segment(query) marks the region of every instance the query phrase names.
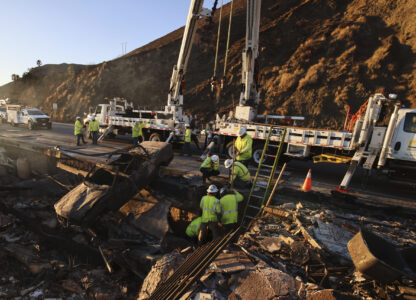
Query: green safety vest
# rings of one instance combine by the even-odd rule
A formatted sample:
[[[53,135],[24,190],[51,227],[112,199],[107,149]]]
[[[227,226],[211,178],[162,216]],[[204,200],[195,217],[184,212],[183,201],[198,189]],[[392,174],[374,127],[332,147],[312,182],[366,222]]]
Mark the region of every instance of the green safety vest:
[[[199,233],[202,220],[202,217],[197,217],[199,218],[196,218],[190,223],[186,229],[186,235],[189,237],[194,238],[192,237],[197,237]]]
[[[200,169],[203,168],[207,168],[211,171],[213,170],[218,171],[219,169],[219,161],[218,161],[215,163],[213,163],[210,157],[207,157],[203,162],[200,167]]]
[[[238,192],[234,193],[236,194],[228,194],[224,196],[220,199],[221,213],[222,217],[221,218],[221,222],[223,225],[237,223],[238,219],[238,202],[239,202],[243,201],[244,197]]]
[[[252,144],[253,142],[251,136],[250,137],[247,133],[244,137],[245,138],[238,137],[236,140],[235,144],[236,150],[237,152],[241,152],[241,154],[237,156],[237,160],[247,160],[251,158],[252,156]]]
[[[237,178],[242,181],[247,182],[249,182],[251,178],[249,171],[245,165],[240,162],[236,161],[235,163],[234,161],[234,169],[233,180],[235,180]]]
[[[89,131],[93,132],[94,131],[98,131],[99,129],[99,125],[98,121],[94,120],[95,121],[90,121],[89,124]]]
[[[140,122],[142,123],[136,124],[134,125],[132,129],[132,137],[136,137],[143,136],[142,128],[145,126],[147,122]]]
[[[220,209],[219,200],[214,196],[207,195],[201,198],[200,208],[202,209],[202,214],[201,219],[202,217],[202,223],[215,222],[219,221],[217,215],[219,215],[221,211]]]
[[[74,127],[74,135],[82,134],[82,132],[83,124],[78,120],[76,120]]]
[[[186,129],[185,133],[184,142],[189,143],[191,142],[191,136],[192,132],[191,129]]]

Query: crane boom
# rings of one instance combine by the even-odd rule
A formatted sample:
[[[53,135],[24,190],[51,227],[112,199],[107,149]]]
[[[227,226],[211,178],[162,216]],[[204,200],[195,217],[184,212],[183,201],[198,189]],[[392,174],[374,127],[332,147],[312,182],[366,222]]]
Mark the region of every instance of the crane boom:
[[[167,103],[165,107],[165,112],[172,113],[174,120],[182,121],[182,115],[183,95],[181,95],[181,86],[186,70],[197,26],[198,19],[202,16],[208,17],[212,12],[208,9],[202,8],[204,0],[191,0],[191,1],[186,24],[177,63],[173,68],[172,77],[171,75],[170,85]]]
[[[258,70],[257,69],[257,60],[258,54],[260,18],[261,6],[261,0],[247,0],[246,34],[246,40],[245,47],[242,54],[242,90],[240,96],[239,106],[236,107],[236,118],[248,121],[252,121],[255,117],[257,113],[256,107],[259,101],[259,94],[256,79]]]

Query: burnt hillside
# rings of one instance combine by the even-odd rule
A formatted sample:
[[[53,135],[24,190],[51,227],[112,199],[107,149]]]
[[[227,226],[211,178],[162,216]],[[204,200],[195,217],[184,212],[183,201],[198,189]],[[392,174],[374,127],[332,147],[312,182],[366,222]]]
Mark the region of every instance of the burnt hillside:
[[[355,111],[366,97],[376,92],[396,92],[405,105],[416,106],[415,58],[416,46],[416,7],[411,0],[380,0],[370,4],[363,0],[263,0],[260,40],[260,61],[262,97],[260,111],[271,114],[304,115],[309,126],[339,127],[343,121],[347,104]],[[58,104],[59,110],[54,119],[68,121],[78,114],[87,111],[89,107],[102,102],[105,97],[124,97],[141,106],[158,107],[165,105],[172,67],[176,63],[183,31],[181,28],[117,59],[96,65],[47,65],[33,69],[24,78],[0,87],[0,93],[20,102],[39,106],[50,113],[53,102]],[[244,45],[245,25],[245,0],[235,0],[226,87],[223,95],[218,101],[210,99],[208,83],[213,71],[219,10],[211,25],[207,19],[200,22],[187,71],[185,95],[185,109],[196,113],[211,112],[211,118],[217,110],[225,112],[238,103],[240,87],[241,52]],[[222,77],[229,11],[229,4],[224,7],[220,44],[219,73]]]

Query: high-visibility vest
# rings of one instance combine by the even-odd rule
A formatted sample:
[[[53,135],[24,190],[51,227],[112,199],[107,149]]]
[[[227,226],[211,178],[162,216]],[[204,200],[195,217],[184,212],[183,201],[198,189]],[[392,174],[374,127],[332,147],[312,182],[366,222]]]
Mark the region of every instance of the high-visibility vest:
[[[141,136],[143,136],[143,132],[142,129],[146,124],[148,122],[140,122],[142,123],[135,124],[132,129],[132,136],[133,138]]]
[[[242,201],[243,201],[244,197],[238,192],[234,193],[236,194],[228,194],[224,196],[220,199],[221,213],[222,217],[221,218],[221,222],[223,225],[237,223],[238,219],[238,203]]]
[[[211,171],[213,170],[218,171],[219,169],[219,161],[213,163],[211,158],[209,157],[207,157],[203,162],[200,167],[200,169],[203,168],[207,168]]]
[[[78,120],[76,120],[74,127],[74,135],[82,134],[82,132],[83,124]]]
[[[247,133],[244,137],[244,138],[239,137],[237,138],[235,143],[236,151],[241,153],[241,154],[237,156],[237,160],[247,160],[251,158],[252,156],[252,144],[253,142],[251,136],[250,137]]]
[[[236,161],[235,163],[234,161],[234,169],[233,180],[235,180],[237,178],[242,181],[247,182],[249,182],[251,178],[250,173],[246,166],[240,162]]]
[[[192,237],[197,237],[199,233],[202,220],[202,217],[197,217],[199,218],[196,218],[190,223],[186,229],[186,235],[189,237],[194,238]]]
[[[98,121],[94,120],[93,120],[89,122],[89,131],[91,132],[98,131],[99,129],[99,125]]]
[[[184,142],[189,143],[191,142],[191,136],[192,134],[191,129],[187,128],[189,129],[186,129],[185,133]]]
[[[219,201],[216,197],[208,195],[205,196],[201,198],[200,208],[202,209],[202,214],[201,218],[203,223],[213,222],[217,222],[218,220],[217,214],[218,216],[221,212],[220,208]]]

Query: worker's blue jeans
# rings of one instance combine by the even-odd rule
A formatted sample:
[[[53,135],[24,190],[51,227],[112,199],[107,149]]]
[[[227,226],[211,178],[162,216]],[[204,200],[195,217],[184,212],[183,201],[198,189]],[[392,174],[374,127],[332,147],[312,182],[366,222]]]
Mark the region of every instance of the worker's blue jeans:
[[[204,168],[203,166],[200,170],[202,174],[202,178],[203,182],[204,182],[211,177],[209,176],[215,176],[219,175],[219,171],[217,170],[213,170],[209,168]]]
[[[77,146],[81,145],[80,144],[81,139],[83,143],[86,144],[86,141],[84,140],[84,136],[81,132],[81,134],[77,134]]]
[[[184,142],[184,145],[183,143],[181,154],[189,154],[187,155],[191,156],[191,143],[189,142]]]
[[[97,144],[98,138],[98,131],[91,131],[91,136],[93,144]]]
[[[143,137],[141,136],[137,136],[139,137],[133,137],[133,144],[136,145],[137,145],[143,141]]]

